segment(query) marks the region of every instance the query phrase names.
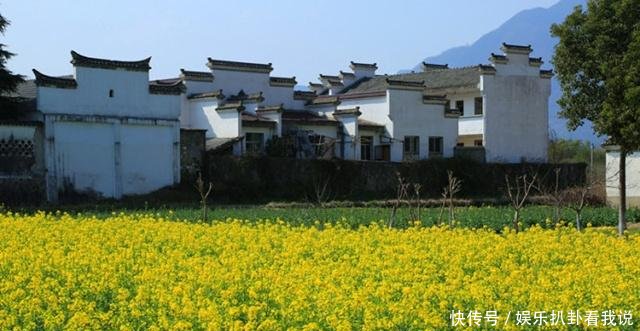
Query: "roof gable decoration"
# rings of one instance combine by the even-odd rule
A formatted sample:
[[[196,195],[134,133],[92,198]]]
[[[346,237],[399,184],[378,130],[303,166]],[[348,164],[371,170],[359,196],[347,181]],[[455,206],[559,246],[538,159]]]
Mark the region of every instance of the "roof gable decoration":
[[[413,90],[421,90],[425,89],[424,80],[420,81],[418,81],[396,80],[387,78],[386,80],[387,86],[388,89],[392,89]]]
[[[320,97],[316,97],[315,99],[311,100],[306,104],[309,106],[321,106],[336,105],[340,104],[339,98],[336,96],[322,96]]]
[[[297,84],[296,77],[294,76],[292,77],[271,77],[269,78],[269,82],[270,86],[281,87],[293,87]]]
[[[334,116],[351,116],[349,115],[356,116],[356,117],[361,115],[362,114],[359,109],[361,108],[359,107],[353,107],[355,108],[340,109],[336,109],[333,113]]]
[[[216,91],[201,93],[192,94],[187,97],[189,99],[202,99],[213,98],[218,99],[220,100],[225,98],[224,94],[222,93],[222,89]]]
[[[207,65],[210,69],[215,70],[241,71],[244,72],[269,73],[273,70],[272,63],[262,64],[256,63],[242,62],[221,60],[213,59],[209,57],[208,60]]]
[[[446,105],[448,102],[447,98],[446,100],[446,95],[432,95],[426,94],[424,95],[423,96],[423,103],[425,104],[429,104]]]
[[[526,55],[530,54],[533,50],[530,45],[517,45],[513,44],[503,43],[501,49],[505,54],[513,53],[514,54],[526,54]]]
[[[214,78],[213,74],[210,72],[191,71],[183,69],[180,69],[181,72],[180,77],[182,80],[189,81],[213,82]]]
[[[293,96],[294,100],[304,100],[308,101],[316,97],[318,95],[314,92],[312,91],[294,91],[294,92]]]
[[[494,66],[490,65],[485,65],[481,64],[477,66],[477,67],[481,75],[495,75],[496,73],[496,69]]]
[[[77,88],[77,82],[74,78],[60,77],[55,77],[46,75],[40,72],[33,68],[32,70],[35,76],[35,82],[36,86],[43,87],[47,87],[69,89],[73,89]]]
[[[493,53],[492,52],[490,58],[489,56],[489,61],[494,64],[506,64],[510,61],[509,60],[507,56]]]
[[[242,101],[236,101],[234,102],[228,102],[218,106],[216,109],[217,112],[232,111],[234,111],[241,112],[245,110],[245,107]]]
[[[165,84],[159,83],[153,84],[149,84],[149,94],[170,95],[179,95],[185,92],[185,87],[182,81],[177,81],[177,82],[170,84]]]
[[[95,58],[84,56],[72,50],[71,53],[72,58],[71,63],[77,67],[84,67],[105,69],[118,70],[135,71],[148,72],[151,68],[149,64],[152,57],[137,61],[122,61],[105,59]]]
[[[264,113],[271,112],[282,113],[284,110],[284,104],[282,103],[278,105],[268,106],[261,106],[256,109],[256,113]]]
[[[529,65],[535,67],[541,67],[544,62],[542,59],[542,57],[537,57],[539,58],[529,58]]]
[[[540,77],[545,79],[549,79],[553,77],[554,75],[553,70],[540,70]]]
[[[378,63],[367,64],[369,63],[360,63],[352,61],[350,63],[350,67],[352,70],[359,69],[376,70],[378,69],[377,64]]]
[[[245,103],[259,103],[264,101],[263,92],[259,92],[248,94],[243,91],[245,90],[241,90],[235,95],[230,95],[227,99],[228,102],[232,102],[241,101]]]
[[[422,62],[422,67],[423,71],[436,70],[444,70],[449,69],[449,65],[447,64],[436,64],[432,63]]]

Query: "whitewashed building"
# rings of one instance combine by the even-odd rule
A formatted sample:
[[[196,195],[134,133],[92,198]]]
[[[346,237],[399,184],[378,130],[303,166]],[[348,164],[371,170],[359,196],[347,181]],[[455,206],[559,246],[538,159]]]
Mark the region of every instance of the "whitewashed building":
[[[619,182],[620,164],[620,152],[618,146],[606,146],[606,193],[608,205],[619,206],[620,200]],[[640,152],[634,152],[626,155],[625,181],[626,185],[626,197],[627,207],[640,207]]]
[[[542,59],[530,57],[532,47],[502,44],[503,54],[491,54],[489,64],[460,68],[424,63],[422,72],[388,75],[377,74],[377,64],[350,62],[350,71],[341,71],[336,75],[320,75],[318,83],[310,82],[308,91],[295,91],[296,77],[273,77],[271,63],[263,64],[207,59],[208,70],[194,71],[181,69],[179,77],[149,81],[150,58],[139,61],[118,61],[86,57],[72,51],[73,75],[59,77],[47,76],[34,69],[35,79],[20,87],[31,94],[33,108],[25,119],[36,123],[26,130],[24,126],[5,125],[0,133],[7,137],[17,137],[18,133],[42,151],[40,160],[30,161],[37,171],[44,174],[48,199],[55,201],[60,191],[68,189],[116,198],[132,194],[142,194],[180,182],[180,129],[203,130],[206,136],[206,148],[209,152],[239,155],[264,153],[269,143],[279,139],[288,156],[307,158],[340,158],[352,160],[374,160],[401,161],[470,154],[489,162],[547,161],[548,139],[548,101],[552,71],[540,70]],[[3,140],[5,145],[17,144],[14,138]]]
[[[295,91],[296,78],[271,77],[272,65],[207,59],[208,72],[182,70],[180,77],[156,82],[170,85],[183,80],[187,89],[182,101],[181,124],[183,128],[207,130],[208,148],[224,150],[237,155],[262,152],[270,139],[276,136],[289,136],[295,143],[300,157],[336,157],[355,160],[381,160],[400,161],[452,156],[477,151],[487,162],[545,162],[547,158],[548,136],[548,103],[552,71],[539,69],[543,63],[542,58],[531,58],[532,47],[502,44],[503,54],[490,54],[490,64],[459,68],[424,63],[422,72],[388,75],[377,75],[377,64],[350,62],[350,72],[340,71],[338,75],[319,75],[319,83],[309,83],[309,91]]]
[[[358,119],[379,123],[384,126],[384,135],[373,135],[373,144],[379,152],[374,158],[396,161],[434,156],[452,156],[455,150],[480,149],[485,153],[485,161],[515,163],[524,161],[544,163],[547,159],[548,137],[548,102],[552,72],[548,70],[540,70],[542,59],[529,57],[532,47],[502,44],[503,55],[492,54],[490,58],[491,64],[460,68],[450,68],[446,65],[423,63],[423,71],[392,75],[375,75],[375,65],[351,64],[356,78],[339,91],[332,87],[337,84],[321,76],[321,86],[313,84],[309,87],[321,94],[313,101],[337,99],[336,109],[359,107],[361,114]]]
[[[183,87],[181,83],[162,85],[149,83],[150,58],[139,61],[116,61],[86,57],[72,51],[73,74],[65,77],[51,77],[34,70],[36,87],[36,113],[44,124],[44,160],[47,198],[51,201],[57,200],[58,192],[70,189],[80,192],[90,192],[102,197],[120,198],[124,195],[144,194],[180,181],[179,146],[180,114]]]

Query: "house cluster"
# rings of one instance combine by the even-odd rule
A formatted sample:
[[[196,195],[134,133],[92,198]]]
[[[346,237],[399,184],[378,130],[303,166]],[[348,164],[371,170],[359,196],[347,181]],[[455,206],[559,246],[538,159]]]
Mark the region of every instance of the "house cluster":
[[[59,192],[68,187],[77,190],[90,190],[108,198],[145,193],[180,182],[180,130],[205,132],[207,153],[240,155],[265,153],[268,145],[277,140],[297,157],[381,161],[401,161],[465,155],[488,162],[545,162],[547,158],[548,134],[548,103],[552,70],[541,70],[543,59],[530,57],[532,47],[502,44],[502,54],[491,54],[488,64],[452,69],[445,64],[423,63],[421,71],[401,74],[379,74],[377,64],[350,62],[349,71],[339,71],[336,75],[320,74],[318,82],[309,83],[308,89],[297,89],[296,77],[271,77],[272,65],[221,60],[207,58],[206,70],[198,71],[181,69],[178,77],[149,81],[150,58],[139,61],[118,61],[94,58],[71,52],[72,76],[52,77],[34,70],[35,78],[19,88],[18,94],[28,100],[29,110],[20,121],[0,123],[0,144],[15,144],[29,142],[35,166],[45,178],[48,200],[55,200]]]

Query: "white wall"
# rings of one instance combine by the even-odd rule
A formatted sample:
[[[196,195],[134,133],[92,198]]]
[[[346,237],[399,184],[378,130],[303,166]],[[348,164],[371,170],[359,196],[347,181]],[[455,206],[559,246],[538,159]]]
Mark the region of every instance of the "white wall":
[[[341,145],[344,151],[343,158],[347,160],[360,160],[360,145],[357,120],[359,116],[351,115],[342,115],[336,117],[341,123],[344,136],[342,136],[343,143]]]
[[[241,117],[239,112],[235,110],[225,110],[219,113],[216,109],[220,100],[213,98],[207,99],[194,99],[189,101],[189,112],[191,120],[191,128],[207,130],[205,134],[207,139],[219,137],[222,138],[233,138],[241,135]]]
[[[104,197],[120,198],[124,194],[144,194],[163,187],[179,183],[180,177],[179,129],[182,104],[182,95],[149,94],[148,72],[75,67],[76,88],[66,89],[39,86],[37,92],[37,107],[44,117],[44,151],[47,174],[47,195],[49,200],[56,201],[59,190],[68,182],[78,191],[92,191]],[[108,95],[113,89],[113,98]]]
[[[122,166],[122,194],[129,195],[150,192],[164,186],[173,184],[174,178],[173,172],[167,165],[171,165],[174,161],[173,149],[174,135],[174,126],[154,126],[135,124],[131,125],[122,125],[120,148]]]
[[[496,74],[495,76],[487,75],[482,76],[481,81],[484,100],[484,140],[487,162],[500,162],[517,163],[522,161],[547,162],[548,136],[548,100],[550,93],[550,80],[540,78],[538,74],[530,76],[519,75],[515,76]]]
[[[422,91],[392,90],[388,90],[388,94],[390,110],[390,116],[394,123],[394,130],[393,132],[394,142],[391,147],[391,161],[401,161],[403,158],[403,141],[405,136],[419,136],[419,158],[424,159],[428,158],[428,147],[429,137],[443,137],[443,157],[452,157],[458,134],[458,125],[457,118],[448,118],[444,116],[444,105],[440,105],[424,104],[422,100]]]
[[[628,207],[640,207],[640,151],[626,156],[626,191]],[[620,197],[619,192],[619,175],[620,153],[617,151],[607,151],[606,156],[606,192],[608,202],[613,205],[618,205]]]
[[[459,135],[482,135],[484,130],[484,120],[482,116],[472,116],[470,117],[460,117],[458,121],[459,131]]]
[[[259,92],[266,92],[270,89],[269,80],[269,73],[262,73],[238,71],[216,69],[211,71],[214,75],[213,90],[217,90],[222,89],[224,94],[228,96],[236,94],[241,90],[248,94]]]
[[[91,123],[55,121],[53,129],[55,133],[55,146],[54,171],[57,181],[57,190],[62,189],[66,183],[70,183],[77,191],[93,191],[105,197],[116,197],[116,183],[115,178],[116,174],[114,132],[114,127],[109,123]]]

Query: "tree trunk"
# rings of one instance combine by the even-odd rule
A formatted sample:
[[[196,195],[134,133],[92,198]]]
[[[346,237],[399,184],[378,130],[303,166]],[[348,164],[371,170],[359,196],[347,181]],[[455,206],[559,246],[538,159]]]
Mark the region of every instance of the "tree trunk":
[[[515,233],[519,232],[519,209],[516,209],[514,213],[513,226],[514,230],[517,232]]]
[[[581,212],[577,211],[576,211],[576,227],[578,231],[581,231]]]
[[[620,151],[619,176],[619,195],[620,199],[619,204],[618,227],[618,232],[621,237],[626,229],[626,159],[627,153],[623,148]]]

